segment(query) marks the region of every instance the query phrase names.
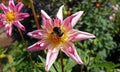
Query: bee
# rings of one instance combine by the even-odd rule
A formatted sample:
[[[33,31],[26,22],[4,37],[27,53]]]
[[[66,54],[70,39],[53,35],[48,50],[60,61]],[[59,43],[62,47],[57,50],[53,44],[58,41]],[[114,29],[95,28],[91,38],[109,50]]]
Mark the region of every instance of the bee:
[[[57,35],[58,37],[62,37],[64,33],[61,31],[60,27],[54,27],[53,29],[53,33]]]

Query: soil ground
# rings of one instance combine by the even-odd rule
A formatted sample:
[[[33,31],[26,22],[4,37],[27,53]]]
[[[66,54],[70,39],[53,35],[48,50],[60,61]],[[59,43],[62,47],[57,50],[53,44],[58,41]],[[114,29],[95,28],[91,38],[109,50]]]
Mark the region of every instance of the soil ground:
[[[6,38],[5,30],[4,29],[0,29],[0,48],[2,48],[10,46],[12,43],[12,39],[7,37]]]

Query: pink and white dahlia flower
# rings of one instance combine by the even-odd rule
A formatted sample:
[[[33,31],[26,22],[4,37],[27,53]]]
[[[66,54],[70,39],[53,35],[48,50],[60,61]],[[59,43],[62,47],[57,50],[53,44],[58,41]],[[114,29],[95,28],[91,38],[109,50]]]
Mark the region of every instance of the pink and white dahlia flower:
[[[42,17],[43,21],[42,29],[36,30],[32,32],[29,32],[28,35],[32,37],[41,40],[29,47],[28,48],[27,50],[30,51],[34,51],[47,49],[48,50],[46,60],[46,64],[45,68],[47,72],[50,68],[52,64],[53,64],[57,57],[59,52],[59,50],[63,51],[67,56],[74,60],[79,64],[83,64],[82,60],[80,59],[79,55],[78,55],[74,45],[73,42],[76,41],[84,40],[90,38],[94,38],[96,37],[92,34],[85,32],[79,31],[75,29],[72,28],[76,25],[76,24],[80,17],[83,13],[83,11],[76,12],[76,13],[70,16],[63,20],[63,17],[62,10],[64,6],[61,6],[59,9],[55,19],[51,19],[47,14],[45,11],[41,10]]]
[[[5,25],[6,30],[6,34],[9,38],[11,36],[12,28],[12,26],[13,24],[18,27],[22,30],[25,31],[25,27],[18,21],[24,18],[29,17],[29,14],[27,13],[19,13],[24,5],[22,4],[24,3],[20,2],[15,6],[14,1],[13,0],[9,0],[9,3],[7,8],[2,2],[0,5],[1,9],[2,9],[4,14],[0,13],[0,28],[4,27]]]
[[[113,5],[112,8],[117,11],[118,11],[119,7],[119,5],[117,4],[115,5]]]

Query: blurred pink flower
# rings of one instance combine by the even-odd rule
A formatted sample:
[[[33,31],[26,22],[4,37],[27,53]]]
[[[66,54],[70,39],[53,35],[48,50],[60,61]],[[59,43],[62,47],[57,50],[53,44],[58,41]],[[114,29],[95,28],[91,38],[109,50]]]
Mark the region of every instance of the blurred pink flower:
[[[18,27],[22,30],[25,31],[25,27],[18,21],[24,18],[29,17],[29,14],[27,13],[19,13],[24,5],[22,4],[24,3],[20,2],[15,6],[14,1],[13,0],[9,0],[9,3],[7,8],[2,2],[0,5],[1,9],[3,10],[4,14],[1,14],[0,12],[0,28],[4,27],[5,25],[6,30],[6,34],[9,38],[11,36],[12,28],[12,26],[13,24]]]
[[[119,7],[117,3],[116,5],[113,5],[112,8],[117,11]]]
[[[111,20],[115,18],[116,14],[114,12],[113,14],[109,16],[110,21]]]
[[[41,10],[41,13],[43,21],[42,29],[33,31],[34,32],[29,32],[28,35],[34,38],[39,39],[41,40],[26,49],[29,51],[34,51],[47,49],[48,51],[46,59],[46,64],[45,68],[47,72],[50,68],[52,64],[53,64],[57,57],[60,49],[61,50],[66,54],[66,55],[74,60],[79,64],[83,64],[83,62],[82,61],[77,53],[77,52],[73,43],[75,41],[79,41],[84,40],[90,38],[94,38],[96,37],[92,34],[85,32],[79,31],[75,29],[72,28],[76,25],[76,24],[80,17],[83,13],[83,11],[76,12],[76,13],[70,16],[63,20],[63,17],[62,10],[64,6],[61,6],[59,9],[55,19],[51,19],[47,14],[45,11]]]

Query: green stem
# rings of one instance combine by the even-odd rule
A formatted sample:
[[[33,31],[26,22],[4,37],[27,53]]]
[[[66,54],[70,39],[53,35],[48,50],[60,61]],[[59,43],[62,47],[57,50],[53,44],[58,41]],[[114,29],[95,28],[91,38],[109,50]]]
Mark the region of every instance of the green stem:
[[[34,17],[34,19],[36,23],[35,23],[37,27],[37,29],[40,29],[39,23],[37,17],[34,7],[33,2],[34,1],[30,0],[31,7]]]
[[[30,60],[32,64],[32,67],[35,68],[35,66],[33,62],[32,58],[29,52],[28,52]]]
[[[17,28],[21,37],[23,41],[24,43],[25,41],[25,40],[21,31],[17,26]]]
[[[21,37],[23,41],[24,42],[22,43],[26,43],[25,40],[21,31],[17,26],[17,28]],[[32,58],[30,55],[30,53],[28,52],[30,60],[32,64],[33,68],[35,68]],[[25,45],[26,48],[26,44]]]
[[[58,71],[54,64],[53,65],[53,66],[56,71],[57,72],[58,72]]]
[[[82,70],[82,65],[80,65],[80,72],[84,72]]]
[[[63,55],[61,50],[60,49],[60,54],[61,66],[62,72],[64,72],[64,68],[63,70],[64,67],[63,66]]]
[[[87,65],[86,67],[86,72],[89,72]]]

